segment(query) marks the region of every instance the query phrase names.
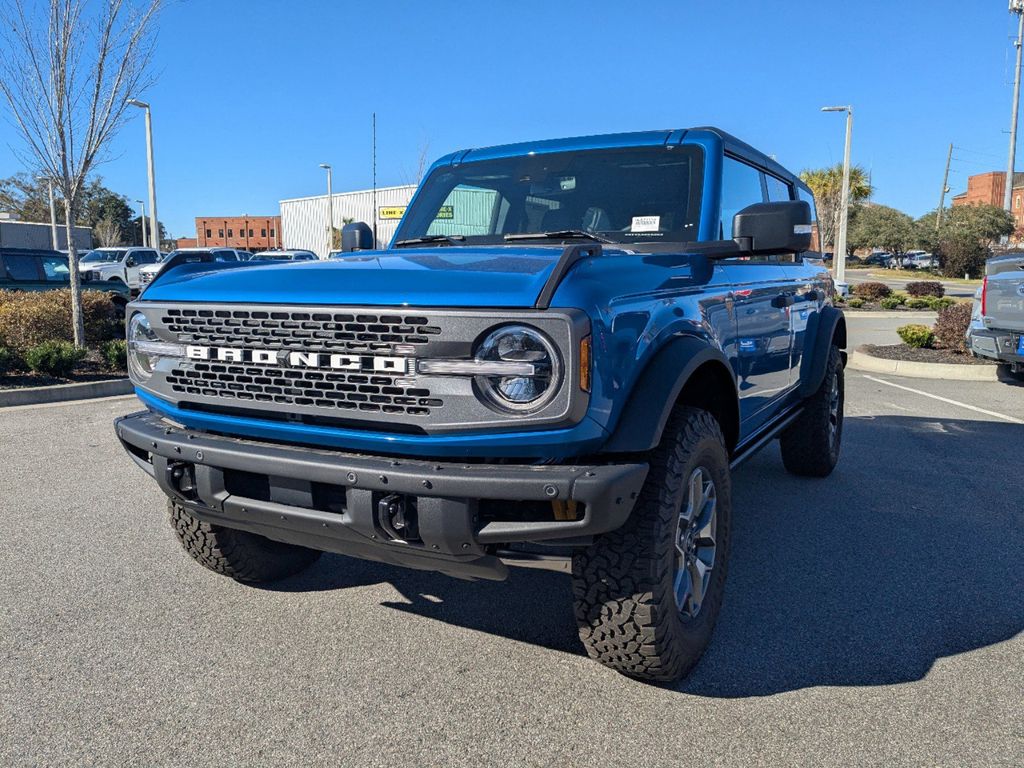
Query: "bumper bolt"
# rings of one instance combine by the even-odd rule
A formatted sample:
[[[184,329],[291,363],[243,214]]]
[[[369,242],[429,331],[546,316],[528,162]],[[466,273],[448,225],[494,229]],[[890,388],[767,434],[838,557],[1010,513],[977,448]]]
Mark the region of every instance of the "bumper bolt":
[[[422,482],[422,486],[426,489],[430,490],[433,486],[430,480],[423,480]]]
[[[353,472],[348,472],[346,478],[349,483],[356,483],[358,479],[357,475]]]
[[[196,460],[198,461],[202,461],[204,457],[203,451],[201,450],[197,450],[196,453]]]
[[[553,485],[546,485],[544,488],[545,495],[552,498],[558,495],[558,489]]]

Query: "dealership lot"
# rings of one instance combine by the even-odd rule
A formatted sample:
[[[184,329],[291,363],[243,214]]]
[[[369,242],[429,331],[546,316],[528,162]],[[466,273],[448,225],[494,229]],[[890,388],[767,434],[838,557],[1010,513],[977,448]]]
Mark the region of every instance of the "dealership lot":
[[[849,372],[844,456],[833,478],[811,482],[786,475],[773,445],[735,473],[736,531],[725,607],[710,651],[690,678],[670,689],[644,685],[618,676],[581,655],[573,624],[568,580],[551,572],[516,571],[507,583],[469,583],[326,555],[310,571],[271,588],[249,588],[210,573],[187,559],[167,526],[161,494],[116,446],[110,421],[138,404],[129,398],[0,411],[0,765],[160,764],[533,765],[802,764],[1020,765],[1024,749],[1020,703],[1024,682],[1024,517],[1014,475],[1024,431],[1024,386],[913,380]]]

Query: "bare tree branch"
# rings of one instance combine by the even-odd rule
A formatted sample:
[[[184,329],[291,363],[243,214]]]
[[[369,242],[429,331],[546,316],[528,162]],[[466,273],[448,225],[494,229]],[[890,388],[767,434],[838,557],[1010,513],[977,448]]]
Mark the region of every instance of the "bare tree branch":
[[[127,99],[139,97],[154,81],[150,73],[155,40],[155,22],[164,0],[0,0],[0,94],[9,106],[13,123],[24,142],[24,153],[15,150],[30,168],[37,168],[52,181],[63,198],[68,236],[75,343],[84,345],[77,255],[72,236],[87,177],[104,158],[111,141],[126,119]]]

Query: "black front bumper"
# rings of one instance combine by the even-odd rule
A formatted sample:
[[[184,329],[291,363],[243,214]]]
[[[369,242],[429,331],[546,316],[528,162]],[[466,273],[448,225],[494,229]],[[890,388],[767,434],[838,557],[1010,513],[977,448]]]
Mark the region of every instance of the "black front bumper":
[[[493,551],[500,545],[519,542],[571,542],[619,528],[628,518],[649,469],[646,463],[603,465],[543,465],[473,464],[388,458],[258,442],[186,430],[147,411],[116,419],[117,436],[136,463],[156,479],[164,492],[209,523],[256,533],[282,542],[466,578],[503,579],[508,571]],[[381,516],[388,499],[397,499],[415,511],[418,531],[414,540],[401,540]],[[482,513],[481,504],[494,508],[494,501],[541,504],[552,509],[552,519],[499,519]]]

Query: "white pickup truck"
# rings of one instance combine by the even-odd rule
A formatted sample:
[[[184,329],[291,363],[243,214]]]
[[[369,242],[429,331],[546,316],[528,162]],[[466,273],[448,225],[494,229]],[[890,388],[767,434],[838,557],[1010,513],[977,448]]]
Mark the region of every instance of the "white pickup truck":
[[[159,263],[161,254],[154,249],[143,247],[102,247],[93,250],[81,257],[79,264],[81,272],[92,272],[91,279],[98,281],[116,281],[128,286],[132,290],[139,290],[139,271],[142,266]]]
[[[1019,376],[1024,375],[1024,251],[995,257],[986,262],[986,275],[982,286],[976,294],[971,324],[968,333],[968,343],[973,354],[1009,364],[1011,372]]]

